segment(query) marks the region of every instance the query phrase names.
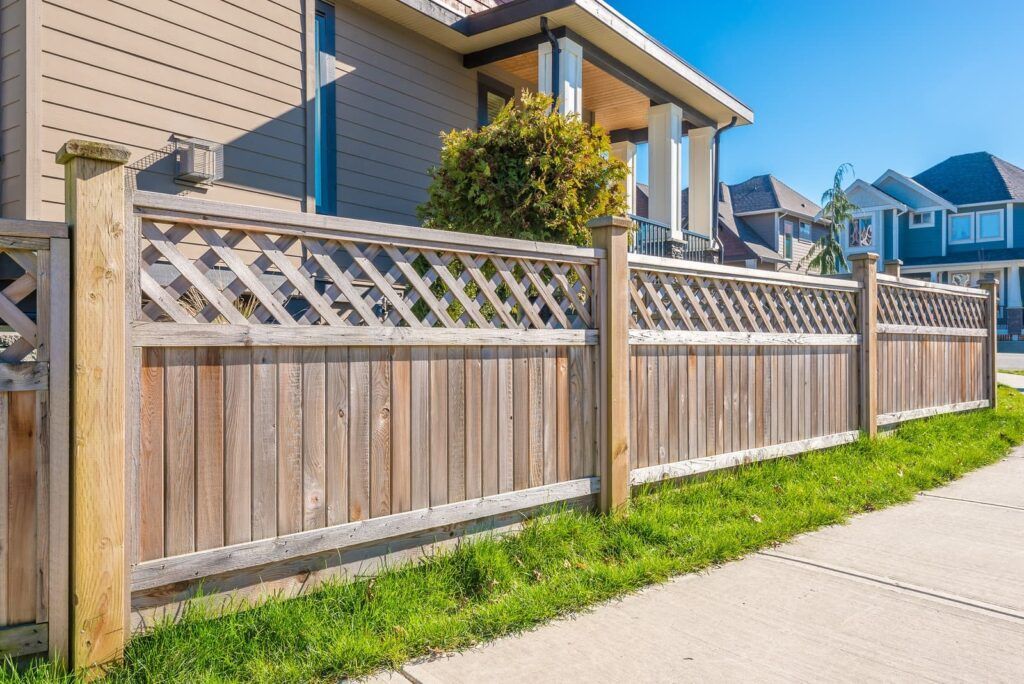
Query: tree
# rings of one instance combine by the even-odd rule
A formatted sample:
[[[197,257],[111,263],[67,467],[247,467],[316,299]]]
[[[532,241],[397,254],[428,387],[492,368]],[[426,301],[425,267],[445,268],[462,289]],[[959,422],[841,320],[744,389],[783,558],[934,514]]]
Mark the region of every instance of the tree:
[[[624,163],[611,157],[609,136],[599,127],[585,123],[577,116],[564,116],[555,111],[551,96],[526,93],[519,104],[510,101],[491,124],[476,130],[452,131],[444,134],[440,165],[432,170],[428,201],[417,210],[426,227],[542,241],[589,245],[591,236],[586,224],[595,217],[625,213],[626,200],[622,185],[629,172]]]
[[[842,230],[852,218],[853,214],[858,208],[847,196],[843,187],[847,173],[853,176],[854,170],[852,164],[844,163],[839,166],[834,176],[832,187],[823,194],[822,199],[823,208],[822,215],[829,224],[829,229],[825,236],[816,242],[808,255],[809,265],[824,275],[834,275],[845,271],[848,265],[842,245]]]

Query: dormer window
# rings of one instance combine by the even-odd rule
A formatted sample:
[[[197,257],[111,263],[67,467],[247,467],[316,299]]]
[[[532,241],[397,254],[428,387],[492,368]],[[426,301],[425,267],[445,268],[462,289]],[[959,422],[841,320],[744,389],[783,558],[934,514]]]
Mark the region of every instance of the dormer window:
[[[921,228],[934,227],[934,212],[911,212],[910,217],[910,228]]]

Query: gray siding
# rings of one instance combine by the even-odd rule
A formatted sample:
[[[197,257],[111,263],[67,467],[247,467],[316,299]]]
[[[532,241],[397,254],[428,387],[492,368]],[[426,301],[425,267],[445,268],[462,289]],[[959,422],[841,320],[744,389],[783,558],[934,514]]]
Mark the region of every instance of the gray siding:
[[[416,207],[426,199],[429,182],[428,169],[439,162],[440,132],[471,127],[476,123],[477,94],[476,75],[462,67],[460,54],[433,43],[346,0],[336,3],[336,44],[338,140],[338,193],[339,213],[344,216],[416,225]]]
[[[0,159],[0,217],[13,218],[26,218],[25,193],[25,80],[24,76],[25,24],[24,20],[25,0],[0,0]]]

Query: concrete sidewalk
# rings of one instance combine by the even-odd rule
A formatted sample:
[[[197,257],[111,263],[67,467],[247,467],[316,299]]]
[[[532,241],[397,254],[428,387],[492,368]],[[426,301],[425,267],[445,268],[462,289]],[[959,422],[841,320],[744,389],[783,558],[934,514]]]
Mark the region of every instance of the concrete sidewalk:
[[[920,495],[914,503],[859,517],[850,524],[806,535],[793,542],[700,575],[692,575],[597,608],[592,612],[450,657],[409,665],[401,672],[380,677],[380,681],[432,683],[525,682],[836,681],[925,680],[1024,681],[1024,448],[1003,461],[942,489]]]

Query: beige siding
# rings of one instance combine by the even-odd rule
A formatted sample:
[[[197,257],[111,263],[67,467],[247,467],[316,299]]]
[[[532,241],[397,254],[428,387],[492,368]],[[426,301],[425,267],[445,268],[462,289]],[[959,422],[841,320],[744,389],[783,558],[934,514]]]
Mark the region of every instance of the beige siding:
[[[54,153],[72,136],[120,143],[132,149],[132,168],[138,188],[301,211],[307,191],[303,0],[148,0],[143,4],[122,0],[43,0],[41,23],[40,142],[36,157],[42,169],[40,218],[58,219],[63,216],[63,169],[54,163]],[[346,216],[415,224],[417,206],[426,198],[428,168],[439,160],[439,131],[473,126],[476,118],[476,76],[461,67],[461,57],[346,0],[337,0],[338,212]],[[175,183],[171,142],[174,135],[208,139],[225,144],[225,179],[205,192]]]
[[[0,158],[0,216],[8,218],[25,218],[25,81],[24,77],[25,33],[25,0],[0,0]]]
[[[460,54],[433,43],[346,0],[339,0],[336,6],[336,47],[338,138],[338,212],[345,216],[410,224],[416,224],[416,207],[425,200],[429,180],[427,169],[439,161],[439,132],[476,125],[476,76],[462,67]]]
[[[68,137],[87,137],[127,145],[131,150],[140,188],[175,193],[196,192],[175,184],[170,146],[172,134],[205,138],[226,144],[225,180],[205,194],[211,198],[299,210],[305,195],[305,118],[303,106],[303,38],[300,0],[239,2],[223,0],[147,0],[146,4],[117,0],[44,0],[42,11],[41,148],[43,217],[57,218],[63,215],[62,169],[53,162],[53,154]]]

